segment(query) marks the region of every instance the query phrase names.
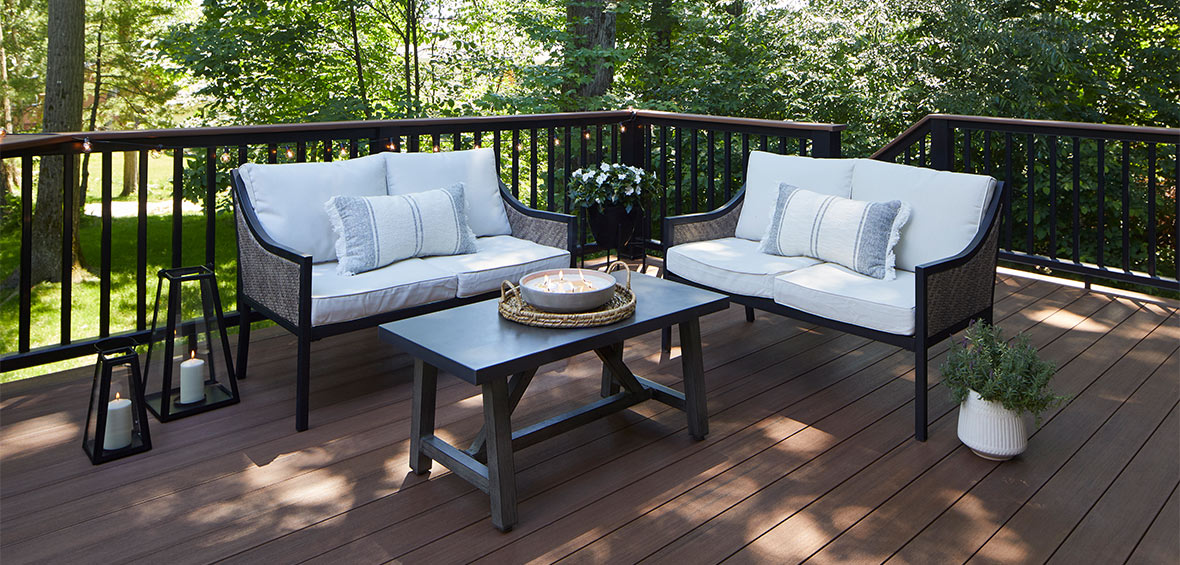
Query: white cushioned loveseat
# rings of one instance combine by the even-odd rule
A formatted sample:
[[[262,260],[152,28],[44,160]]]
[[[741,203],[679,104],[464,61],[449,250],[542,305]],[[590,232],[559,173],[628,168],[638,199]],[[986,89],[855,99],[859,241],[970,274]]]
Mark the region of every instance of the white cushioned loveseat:
[[[577,229],[574,216],[530,209],[511,196],[499,180],[491,148],[438,153],[381,153],[343,161],[270,165],[246,164],[232,172],[239,259],[239,305],[243,322],[238,355],[239,378],[244,378],[248,355],[250,312],[256,311],[297,335],[297,430],[308,428],[310,341],[493,296],[504,279],[515,280],[531,271],[569,266]],[[375,196],[412,194],[443,187],[462,182],[467,222],[475,236],[475,253],[409,258],[353,275],[338,273],[336,238],[324,204],[334,196]]]
[[[750,153],[745,188],[722,208],[709,212],[664,219],[665,277],[723,292],[747,308],[747,319],[753,322],[753,308],[780,314],[896,345],[915,352],[915,438],[926,440],[927,349],[977,319],[991,321],[999,219],[1003,184],[988,176],[948,172],[865,159],[821,159],[756,152]],[[760,251],[760,240],[768,233],[782,183],[824,195],[874,202],[898,200],[909,204],[909,217],[895,246],[895,278],[873,278],[837,264],[805,256],[777,256]]]

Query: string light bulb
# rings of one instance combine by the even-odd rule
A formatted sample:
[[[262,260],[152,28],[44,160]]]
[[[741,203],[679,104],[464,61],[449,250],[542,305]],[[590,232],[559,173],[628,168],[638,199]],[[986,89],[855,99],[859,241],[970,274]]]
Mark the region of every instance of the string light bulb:
[[[220,159],[222,163],[229,163],[231,159],[231,157],[229,153],[228,152],[224,152],[220,155]]]
[[[0,138],[6,137],[8,133],[6,129],[7,128],[0,127]]]
[[[584,138],[586,139],[590,139],[591,135],[589,132],[585,132],[584,134]]]
[[[287,158],[290,159],[294,157],[294,152],[291,148],[287,148],[285,153]]]
[[[626,126],[624,125],[620,125],[620,132],[625,132],[626,130]]]
[[[434,145],[433,148],[433,152],[439,152],[440,150],[440,146],[438,145]]]
[[[341,157],[347,158],[349,155],[349,148],[346,146],[342,146],[339,153]]]
[[[92,145],[89,138],[84,138],[81,146],[83,151],[87,153],[91,152],[92,148]]]
[[[555,145],[559,145],[561,144],[560,139],[559,139],[556,137],[554,137],[554,143]]]
[[[523,149],[523,145],[518,143],[516,146],[516,150],[519,151],[520,151]]]
[[[386,146],[388,150],[393,151],[397,151],[397,145],[394,141],[390,140],[387,144]]]

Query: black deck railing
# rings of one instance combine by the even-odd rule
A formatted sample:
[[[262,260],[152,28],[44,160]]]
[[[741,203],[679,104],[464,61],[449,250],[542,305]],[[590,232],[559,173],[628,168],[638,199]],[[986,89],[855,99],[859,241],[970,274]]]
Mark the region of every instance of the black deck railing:
[[[0,141],[0,160],[17,159],[21,168],[20,271],[17,306],[18,336],[0,352],[0,371],[13,370],[93,353],[93,342],[112,335],[147,336],[155,269],[203,263],[221,267],[217,272],[227,308],[235,303],[236,266],[230,253],[217,250],[233,242],[232,223],[223,211],[229,171],[241,163],[327,161],[386,151],[442,151],[488,146],[495,150],[501,179],[520,200],[536,208],[571,212],[565,189],[570,172],[585,165],[608,160],[643,167],[657,175],[665,189],[653,199],[641,251],[657,249],[664,215],[707,210],[727,200],[744,182],[746,157],[751,149],[826,157],[839,157],[842,125],[790,122],[628,110],[618,111],[514,116],[319,123],[305,124],[27,135],[10,135]],[[74,205],[64,205],[60,292],[48,308],[41,299],[34,309],[34,289],[31,283],[34,170],[45,157],[88,153],[98,158],[101,200],[96,242],[82,242],[90,269],[97,267],[98,323],[73,318],[78,301],[71,278]],[[112,162],[117,152],[137,152],[139,171],[135,203],[134,248],[113,249]],[[173,211],[166,219],[149,214],[149,182],[161,180],[169,185]],[[76,189],[76,159],[57,159],[63,169],[63,202],[73,202]],[[165,179],[149,179],[149,157],[170,159],[170,175]],[[182,206],[186,198],[202,203],[202,217],[185,219]],[[112,300],[130,301],[123,310],[135,310],[132,318],[112,318]],[[149,223],[168,221],[166,242],[152,238]],[[34,340],[32,327],[58,326],[54,338]],[[598,249],[583,235],[578,255]],[[229,312],[227,322],[234,323],[237,313]]]
[[[930,114],[875,154],[874,158],[947,170],[985,174],[1004,180],[1010,188],[1002,221],[1000,260],[1083,276],[1084,280],[1111,280],[1175,292],[1180,290],[1177,252],[1179,203],[1176,191],[1180,168],[1180,129]]]

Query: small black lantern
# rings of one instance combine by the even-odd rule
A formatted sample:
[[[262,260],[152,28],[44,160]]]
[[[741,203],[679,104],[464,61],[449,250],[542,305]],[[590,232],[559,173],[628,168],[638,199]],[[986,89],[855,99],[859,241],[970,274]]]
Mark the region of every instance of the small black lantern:
[[[239,394],[215,276],[209,265],[160,270],[151,334],[144,371],[144,390],[146,406],[162,423],[239,402]],[[162,297],[166,311],[161,318]]]
[[[138,354],[135,350],[135,342],[128,338],[113,338],[96,343],[98,354],[83,440],[83,449],[95,465],[152,449],[144,401]],[[123,374],[123,382],[112,386],[112,377],[117,370]]]

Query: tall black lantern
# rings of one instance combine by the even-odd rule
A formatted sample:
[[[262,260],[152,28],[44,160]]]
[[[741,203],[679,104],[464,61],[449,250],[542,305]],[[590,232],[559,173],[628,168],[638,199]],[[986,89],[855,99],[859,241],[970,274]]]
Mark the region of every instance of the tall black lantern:
[[[135,342],[127,338],[113,338],[96,343],[98,354],[83,440],[83,449],[95,465],[152,449],[139,368],[139,357],[134,348]],[[112,383],[116,371],[122,374],[122,382]]]
[[[162,423],[239,402],[239,395],[215,276],[209,265],[160,270],[151,335],[144,372],[146,406]],[[162,306],[167,311],[161,316]]]

